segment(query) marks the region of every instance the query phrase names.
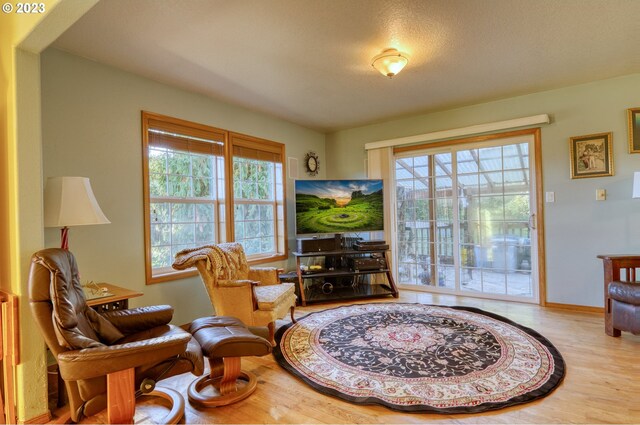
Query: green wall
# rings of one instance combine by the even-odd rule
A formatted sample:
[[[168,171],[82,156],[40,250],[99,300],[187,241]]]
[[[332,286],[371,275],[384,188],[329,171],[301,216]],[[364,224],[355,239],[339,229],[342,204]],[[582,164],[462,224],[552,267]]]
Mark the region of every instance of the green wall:
[[[197,278],[149,286],[144,285],[144,258],[140,129],[140,109],[149,110],[285,143],[288,157],[302,158],[309,149],[319,153],[322,163],[320,178],[355,178],[364,177],[365,143],[545,113],[552,117],[552,124],[542,126],[544,191],[555,191],[556,203],[544,204],[548,302],[602,307],[602,266],[596,255],[603,253],[636,253],[640,251],[640,226],[634,225],[640,218],[640,202],[630,199],[633,171],[640,171],[640,154],[627,154],[626,108],[640,107],[640,74],[631,75],[450,110],[411,116],[325,135],[290,123],[152,81],[49,48],[42,56],[43,128],[44,176],[79,175],[90,177],[97,197],[112,225],[77,227],[71,230],[71,248],[77,256],[85,280],[108,281],[145,292],[145,297],[135,300],[134,305],[168,303],[176,306],[176,323],[182,323],[211,311],[203,288]],[[571,180],[569,176],[569,137],[609,131],[613,132],[615,173],[613,177]],[[288,180],[288,224],[290,245],[294,238],[293,195],[292,180]],[[58,245],[58,232],[48,228],[45,233],[47,247]],[[607,189],[607,201],[595,201],[595,190]],[[305,179],[300,161],[298,174]]]
[[[299,158],[299,175],[303,176],[302,159],[307,151],[313,150],[323,157],[325,135],[290,123],[153,81],[110,67],[53,49],[48,49],[42,55],[42,122],[44,178],[52,176],[89,176],[95,194],[111,225],[72,227],[70,231],[70,249],[77,257],[83,281],[108,282],[143,292],[144,296],[133,300],[131,305],[169,304],[175,306],[174,323],[184,324],[198,317],[212,314],[212,307],[199,277],[145,286],[144,261],[142,159],[140,111],[144,110],[176,117],[284,143],[287,157]],[[289,242],[291,247],[294,236],[293,180],[287,179],[287,203]],[[45,242],[48,247],[59,246],[59,229],[45,229]],[[318,179],[325,176],[322,168]],[[274,265],[287,267],[283,262]]]
[[[640,171],[640,154],[628,154],[626,108],[640,107],[640,74],[626,76],[444,111],[416,115],[328,134],[326,139],[327,173],[331,178],[356,178],[364,176],[365,143],[546,113],[552,117],[552,124],[542,126],[543,190],[555,192],[556,202],[544,205],[545,223],[547,278],[547,302],[591,306],[603,306],[602,263],[595,257],[599,254],[640,253],[640,200],[631,199],[633,171]],[[615,175],[610,177],[570,180],[569,159],[569,137],[612,131]],[[607,201],[595,201],[596,189],[607,189]]]

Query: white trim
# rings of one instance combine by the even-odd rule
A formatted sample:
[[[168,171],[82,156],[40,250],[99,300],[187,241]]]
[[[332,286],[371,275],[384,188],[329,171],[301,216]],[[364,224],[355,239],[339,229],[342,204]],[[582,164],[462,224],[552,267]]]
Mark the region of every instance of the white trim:
[[[366,143],[365,150],[376,149],[386,147],[390,147],[450,138],[466,136],[490,132],[540,124],[546,124],[550,123],[550,118],[548,114],[537,115],[496,122],[475,125],[461,128],[439,131],[417,135]]]

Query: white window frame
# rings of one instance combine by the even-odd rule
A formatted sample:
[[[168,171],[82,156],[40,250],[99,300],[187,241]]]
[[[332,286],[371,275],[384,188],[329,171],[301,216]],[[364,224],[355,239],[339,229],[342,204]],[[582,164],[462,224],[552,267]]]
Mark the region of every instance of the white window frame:
[[[540,133],[538,128],[511,132],[488,135],[448,141],[428,143],[415,146],[405,146],[394,149],[393,162],[398,158],[416,156],[421,154],[432,155],[451,152],[452,156],[459,150],[469,149],[492,146],[502,146],[514,143],[514,138],[526,141],[529,145],[529,177],[532,188],[530,192],[530,210],[532,214],[530,222],[533,226],[531,230],[531,258],[536,260],[537,265],[531,267],[532,291],[532,297],[524,297],[478,292],[461,291],[443,287],[408,284],[398,284],[399,288],[428,292],[523,302],[529,303],[544,304],[546,296],[545,268],[544,257],[538,254],[539,247],[544,243],[544,231],[542,211],[540,205],[542,186],[540,175],[541,160],[540,147]],[[396,212],[394,207],[392,232],[393,246],[393,273],[398,279],[398,268],[396,239],[397,219]],[[459,282],[459,231],[458,226],[454,226],[454,265],[456,282]],[[392,183],[394,200],[396,183],[395,172],[391,171],[390,176]],[[458,198],[457,191],[453,191],[452,201],[454,205],[458,205]],[[455,223],[459,222],[457,206],[453,211]],[[456,161],[452,162],[452,171],[457,177]]]

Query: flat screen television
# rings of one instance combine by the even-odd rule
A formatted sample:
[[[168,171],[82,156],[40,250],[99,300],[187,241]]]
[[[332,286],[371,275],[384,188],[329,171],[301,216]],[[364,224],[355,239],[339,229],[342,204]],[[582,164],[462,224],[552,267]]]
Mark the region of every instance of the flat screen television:
[[[383,221],[383,180],[372,180],[358,179],[356,180],[296,180],[295,185],[296,217],[296,231],[297,235],[310,234],[345,233],[384,230]]]

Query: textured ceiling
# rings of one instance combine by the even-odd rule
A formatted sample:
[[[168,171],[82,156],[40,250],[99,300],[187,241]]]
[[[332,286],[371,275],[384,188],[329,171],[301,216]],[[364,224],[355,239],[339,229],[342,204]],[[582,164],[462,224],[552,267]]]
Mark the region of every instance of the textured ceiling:
[[[291,121],[323,132],[353,127],[413,113],[434,111],[633,73],[640,72],[640,0],[209,0],[102,0],[54,43],[54,47],[160,81]],[[405,70],[390,80],[370,67],[371,58],[389,46],[407,52],[411,58]]]

